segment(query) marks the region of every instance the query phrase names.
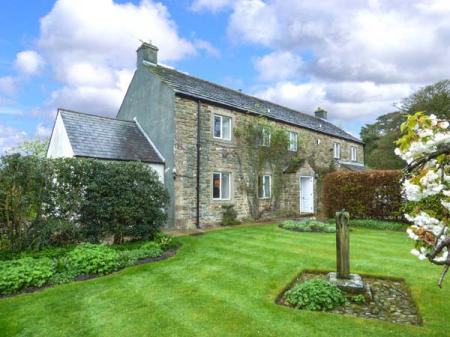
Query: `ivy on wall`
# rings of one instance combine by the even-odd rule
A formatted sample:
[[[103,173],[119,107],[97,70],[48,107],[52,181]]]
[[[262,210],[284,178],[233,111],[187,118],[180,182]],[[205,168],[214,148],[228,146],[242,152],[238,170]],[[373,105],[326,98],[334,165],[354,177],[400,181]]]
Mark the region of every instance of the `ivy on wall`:
[[[269,200],[271,210],[279,209],[281,196],[284,187],[286,182],[286,176],[283,171],[293,159],[293,154],[288,150],[289,140],[288,132],[262,116],[258,118],[247,116],[234,128],[234,133],[236,138],[238,149],[237,154],[237,158],[239,169],[239,187],[246,195],[249,208],[252,218],[257,219],[261,217],[260,200],[258,193],[258,178],[264,174],[270,174],[272,177],[272,186],[271,195]]]

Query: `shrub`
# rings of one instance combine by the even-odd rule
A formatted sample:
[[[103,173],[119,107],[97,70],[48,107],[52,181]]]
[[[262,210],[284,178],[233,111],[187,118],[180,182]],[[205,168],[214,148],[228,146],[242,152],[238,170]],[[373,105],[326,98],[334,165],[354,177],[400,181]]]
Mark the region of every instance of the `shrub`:
[[[156,173],[147,164],[139,162],[111,162],[92,159],[69,158],[49,159],[30,156],[11,155],[0,157],[0,249],[15,251],[65,245],[82,241],[99,242],[108,236],[113,235],[116,243],[122,243],[125,236],[134,239],[152,239],[166,219],[166,207],[169,199],[168,194]]]
[[[346,301],[344,294],[338,287],[322,279],[312,279],[296,285],[285,293],[284,297],[287,302],[299,309],[304,309],[318,311],[327,311],[345,303]]]
[[[162,232],[159,232],[155,235],[154,240],[155,242],[159,244],[159,245],[162,250],[166,250],[174,245],[173,240],[171,236]]]
[[[234,210],[234,205],[222,205],[223,214],[222,223],[223,226],[231,226],[236,225],[240,223],[237,219],[237,213],[235,209]]]
[[[46,258],[35,259],[28,257],[9,261],[4,261],[0,262],[0,294],[9,294],[28,287],[41,287],[46,284],[55,272],[55,264],[51,259]]]
[[[323,232],[332,233],[337,231],[334,225],[314,220],[297,221],[289,220],[281,222],[280,226],[281,228],[294,231],[305,232]]]
[[[89,274],[107,274],[119,268],[119,253],[115,250],[105,245],[97,245],[86,243],[78,246],[67,254],[63,262],[66,266],[66,269],[76,275]]]
[[[323,190],[325,211],[329,217],[335,217],[335,212],[345,208],[350,214],[354,218],[391,219],[392,220],[401,219],[402,195],[401,197],[400,180],[402,176],[401,171],[389,170],[375,170],[364,172],[344,172],[340,171],[329,174],[324,178],[324,188]]]
[[[357,304],[362,304],[366,302],[366,298],[364,297],[365,296],[360,294],[358,295],[353,296],[349,299],[353,302]]]

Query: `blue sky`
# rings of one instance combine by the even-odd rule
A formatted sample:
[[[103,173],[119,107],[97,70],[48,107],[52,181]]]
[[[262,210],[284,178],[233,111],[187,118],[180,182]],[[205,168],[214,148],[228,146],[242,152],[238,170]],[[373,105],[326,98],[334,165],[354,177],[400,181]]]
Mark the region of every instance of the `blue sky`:
[[[394,104],[424,85],[449,77],[450,2],[443,0],[378,1],[334,0],[316,2],[292,0],[177,0],[158,1],[68,0],[50,1],[0,0],[0,152],[15,146],[25,139],[48,136],[58,107],[105,115],[115,115],[134,70],[136,49],[140,40],[150,40],[159,47],[161,62],[194,75],[309,113],[319,106],[324,107],[334,123],[357,135],[362,125],[374,121],[377,116],[394,110]]]

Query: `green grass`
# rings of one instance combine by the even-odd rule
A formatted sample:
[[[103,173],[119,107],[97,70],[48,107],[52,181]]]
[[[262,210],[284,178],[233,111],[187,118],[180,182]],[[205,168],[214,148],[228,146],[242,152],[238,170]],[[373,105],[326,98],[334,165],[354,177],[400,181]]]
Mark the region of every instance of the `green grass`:
[[[179,238],[183,245],[175,257],[160,262],[132,267],[114,274],[92,280],[62,285],[35,293],[0,300],[0,336],[9,336],[227,336],[442,336],[447,334],[450,314],[450,281],[446,281],[442,290],[435,285],[441,269],[420,261],[409,254],[411,243],[403,233],[355,229],[351,234],[351,265],[354,272],[406,278],[424,320],[424,326],[398,325],[376,320],[367,320],[328,313],[301,311],[277,305],[274,300],[278,293],[303,269],[335,269],[335,234],[299,233],[283,230],[274,225],[265,225],[225,229],[198,236]]]
[[[386,230],[395,231],[400,231],[404,232],[410,224],[402,222],[394,221],[389,221],[373,219],[350,219],[349,223],[350,227],[356,227],[372,229]],[[335,219],[328,219],[327,223],[335,224]]]

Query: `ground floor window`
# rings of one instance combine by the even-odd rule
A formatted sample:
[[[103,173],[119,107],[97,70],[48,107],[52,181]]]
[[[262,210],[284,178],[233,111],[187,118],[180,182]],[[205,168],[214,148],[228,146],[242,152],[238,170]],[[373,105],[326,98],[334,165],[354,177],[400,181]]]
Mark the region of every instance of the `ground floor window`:
[[[258,181],[258,190],[259,198],[270,198],[271,196],[271,176],[269,175],[262,175],[264,176],[259,176]]]
[[[220,200],[229,200],[230,198],[231,182],[230,176],[232,175],[228,172],[214,172],[213,175],[213,199]]]

